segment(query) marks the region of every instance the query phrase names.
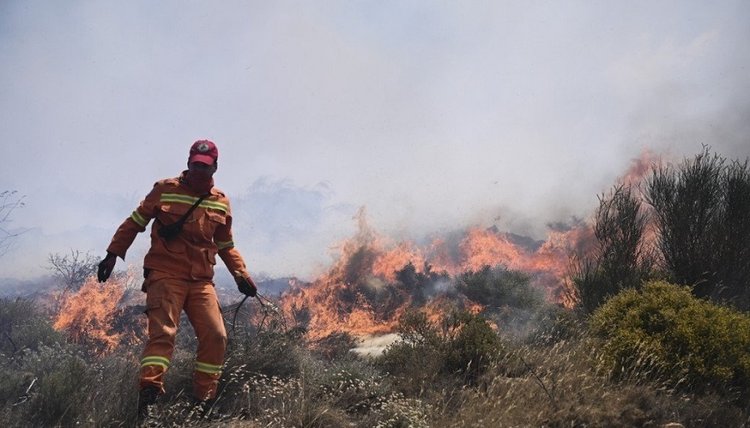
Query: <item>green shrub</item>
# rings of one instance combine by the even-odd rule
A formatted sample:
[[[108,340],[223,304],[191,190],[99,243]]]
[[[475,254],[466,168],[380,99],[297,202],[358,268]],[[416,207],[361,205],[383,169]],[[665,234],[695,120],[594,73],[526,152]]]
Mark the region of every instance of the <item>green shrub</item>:
[[[15,360],[12,365],[4,367],[0,384],[6,406],[12,407],[14,415],[9,426],[29,424],[36,426],[70,426],[83,414],[88,402],[87,396],[94,385],[90,368],[87,363],[74,348],[60,344],[52,346],[41,346],[36,350],[26,349],[22,357]]]
[[[491,361],[495,360],[501,348],[499,337],[484,318],[465,312],[452,314],[447,321],[451,332],[446,343],[444,369],[449,372],[463,375],[467,380],[473,383],[484,373]]]
[[[392,376],[397,389],[407,395],[420,395],[427,389],[435,389],[436,385],[451,384],[456,382],[472,384],[483,374],[490,363],[496,359],[502,349],[500,339],[483,317],[465,312],[454,312],[439,326],[432,324],[423,312],[409,312],[400,319],[399,330],[402,340],[390,345],[377,360],[377,364]]]
[[[535,314],[533,321],[534,327],[527,336],[523,338],[523,342],[527,344],[546,345],[553,345],[559,342],[571,340],[582,337],[586,332],[586,326],[581,312],[563,307],[558,305],[547,305]]]
[[[2,298],[0,302],[0,353],[9,356],[16,355],[27,349],[35,350],[44,345],[50,346],[63,340],[62,336],[53,329],[48,319],[42,314],[38,304],[32,300],[23,298],[7,299]]]
[[[41,314],[38,304],[31,299],[0,299],[0,406],[10,412],[2,415],[1,419],[8,419],[7,426],[26,426],[31,422],[39,426],[50,426],[60,424],[70,424],[80,413],[87,393],[89,374],[86,363],[74,347],[65,343],[61,335],[52,328],[49,320]]]
[[[593,314],[590,323],[593,333],[604,339],[603,351],[605,367],[618,377],[630,376],[667,381],[670,385],[702,392],[711,391],[727,394],[744,391],[745,399],[750,383],[750,316],[693,297],[689,288],[676,286],[662,281],[646,283],[641,291],[627,290],[612,298]]]
[[[392,381],[396,389],[409,396],[421,395],[430,385],[434,385],[440,376],[444,361],[443,350],[444,346],[444,338],[440,336],[438,328],[430,323],[425,313],[416,311],[406,312],[400,319],[398,330],[402,340],[394,343],[387,347],[381,356],[376,359],[377,365],[392,376]]]

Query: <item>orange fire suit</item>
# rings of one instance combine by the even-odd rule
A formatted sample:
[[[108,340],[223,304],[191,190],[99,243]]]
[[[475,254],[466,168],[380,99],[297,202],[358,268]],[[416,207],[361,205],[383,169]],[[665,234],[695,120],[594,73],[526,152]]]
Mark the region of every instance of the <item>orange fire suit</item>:
[[[147,276],[143,286],[147,294],[148,340],[142,355],[140,374],[140,387],[155,386],[163,393],[163,377],[170,364],[181,311],[185,310],[198,338],[198,347],[193,379],[194,395],[201,400],[210,399],[215,396],[226,347],[227,337],[218,301],[212,281],[217,252],[231,272],[248,276],[244,260],[234,246],[231,227],[232,219],[229,201],[225,194],[213,187],[208,195],[186,220],[179,235],[169,240],[160,237],[158,232],[163,226],[177,222],[201,196],[197,194],[184,184],[181,177],[158,181],[136,210],[118,228],[107,250],[124,259],[127,250],[139,232],[143,232],[151,219],[156,219],[151,228],[151,246],[144,260],[144,272]]]

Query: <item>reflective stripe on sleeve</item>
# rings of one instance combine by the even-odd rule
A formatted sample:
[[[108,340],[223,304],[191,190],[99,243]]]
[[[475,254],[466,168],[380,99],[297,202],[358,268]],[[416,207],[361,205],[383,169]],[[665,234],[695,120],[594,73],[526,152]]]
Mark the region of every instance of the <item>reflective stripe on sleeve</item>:
[[[222,250],[228,248],[234,247],[234,242],[230,240],[231,241],[216,241],[216,244],[219,250]]]
[[[131,215],[130,218],[136,223],[140,226],[145,228],[149,221],[144,218],[135,210]]]
[[[150,366],[162,366],[165,370],[169,367],[170,363],[169,359],[159,356],[146,356],[141,361],[141,367]]]
[[[220,374],[222,370],[222,365],[215,365],[196,361],[195,371],[201,372],[209,374]]]

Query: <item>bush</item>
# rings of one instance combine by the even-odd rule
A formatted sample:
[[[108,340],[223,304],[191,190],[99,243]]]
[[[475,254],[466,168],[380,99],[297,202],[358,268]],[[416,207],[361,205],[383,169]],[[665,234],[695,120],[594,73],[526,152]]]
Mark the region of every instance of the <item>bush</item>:
[[[58,253],[48,255],[49,269],[60,284],[63,294],[76,291],[80,289],[89,277],[93,276],[97,271],[100,258],[89,253],[82,253],[77,250],[71,250],[69,255],[62,255]]]
[[[665,266],[676,283],[692,285],[695,296],[727,300],[744,309],[750,309],[750,202],[750,170],[747,162],[729,161],[720,156],[710,154],[706,147],[702,153],[676,167],[670,166],[656,168],[646,184],[645,195],[648,202],[653,206],[659,238],[659,245]]]
[[[470,271],[460,275],[457,279],[456,289],[470,299],[491,309],[495,308],[508,307],[523,309],[530,309],[540,306],[544,300],[543,293],[529,285],[529,276],[523,272],[509,270],[501,266],[494,267],[486,266],[476,272]]]
[[[641,291],[627,290],[611,299],[593,314],[590,325],[593,333],[604,340],[604,366],[616,377],[646,378],[650,380],[665,381],[671,386],[702,392],[715,391],[725,395],[739,393],[746,399],[750,382],[750,316],[694,298],[689,288],[676,286],[662,281],[655,281],[646,284]]]
[[[297,376],[301,373],[303,353],[302,341],[295,332],[287,332],[275,330],[259,331],[256,335],[231,342],[227,351],[227,368],[231,368],[234,364],[246,366],[252,372],[272,377],[289,378]]]
[[[475,383],[486,370],[490,363],[496,359],[501,349],[500,340],[498,336],[484,318],[465,312],[451,314],[448,323],[451,333],[446,344],[444,369],[450,373],[462,374],[470,383]]]
[[[586,313],[591,313],[608,298],[627,288],[637,288],[650,276],[653,263],[651,254],[644,244],[643,239],[647,219],[641,207],[641,202],[633,193],[631,187],[615,186],[609,196],[599,196],[599,205],[595,217],[594,232],[597,242],[597,246],[592,254],[583,255],[574,260],[574,271],[572,279],[578,302],[578,307]]]
[[[387,347],[381,356],[376,359],[377,365],[392,376],[392,381],[396,389],[408,396],[419,396],[439,379],[444,362],[443,349],[445,345],[444,338],[440,336],[438,328],[430,323],[425,313],[413,311],[405,314],[400,318],[398,330],[402,340],[394,343]]]
[[[467,312],[454,312],[439,327],[431,323],[423,312],[409,312],[400,319],[399,330],[402,340],[389,346],[377,361],[379,366],[394,377],[393,381],[399,391],[407,395],[420,395],[428,388],[435,389],[435,384],[451,384],[456,382],[468,384],[474,384],[485,371],[489,364],[497,358],[502,348],[499,338],[485,319]]]
[[[581,338],[587,331],[581,312],[569,309],[556,305],[547,305],[538,312],[533,321],[534,328],[530,332],[524,339],[523,342],[528,344],[545,345],[553,345],[560,342]]]
[[[449,277],[447,273],[443,272],[434,272],[429,264],[425,263],[424,268],[422,272],[418,272],[413,263],[409,262],[400,270],[395,272],[397,282],[394,286],[399,290],[406,292],[411,297],[411,304],[417,307],[421,307],[426,304],[430,296],[435,294],[438,284],[449,281]]]
[[[12,366],[3,367],[2,380],[0,387],[7,408],[11,408],[15,415],[12,419],[17,422],[25,421],[36,426],[70,426],[83,414],[90,388],[94,385],[88,365],[78,352],[62,343],[51,346],[41,346],[36,350],[27,349],[21,359],[16,360]]]
[[[48,346],[63,340],[61,335],[54,330],[38,308],[38,304],[29,299],[18,298],[16,299],[0,299],[0,353],[9,356],[21,353],[25,349],[35,350],[44,345]]]
[[[345,359],[354,354],[350,351],[357,346],[357,340],[354,336],[347,332],[335,332],[315,342],[312,348],[316,356],[319,356],[329,361],[339,359]]]

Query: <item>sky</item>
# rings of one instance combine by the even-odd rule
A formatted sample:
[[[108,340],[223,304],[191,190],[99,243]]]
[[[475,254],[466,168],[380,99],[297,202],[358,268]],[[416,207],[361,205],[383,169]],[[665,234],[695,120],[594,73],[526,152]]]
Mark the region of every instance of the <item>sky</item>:
[[[335,246],[356,230],[355,213],[364,206],[371,226],[395,240],[416,239],[473,226],[492,226],[544,240],[549,223],[589,217],[597,205],[597,195],[608,190],[633,160],[648,150],[668,162],[699,153],[704,144],[728,158],[746,159],[750,151],[750,1],[644,1],[620,2],[570,1],[160,1],[55,1],[5,0],[0,5],[0,142],[5,159],[0,170],[0,190],[15,190],[25,199],[1,228],[20,234],[0,257],[0,277],[27,278],[45,273],[48,254],[80,251],[102,256],[114,232],[158,179],[177,176],[184,167],[191,142],[206,138],[216,141],[220,155],[216,183],[232,200],[236,243],[254,275],[311,277],[330,262]],[[146,235],[139,236],[122,266],[140,263],[149,243]]]

